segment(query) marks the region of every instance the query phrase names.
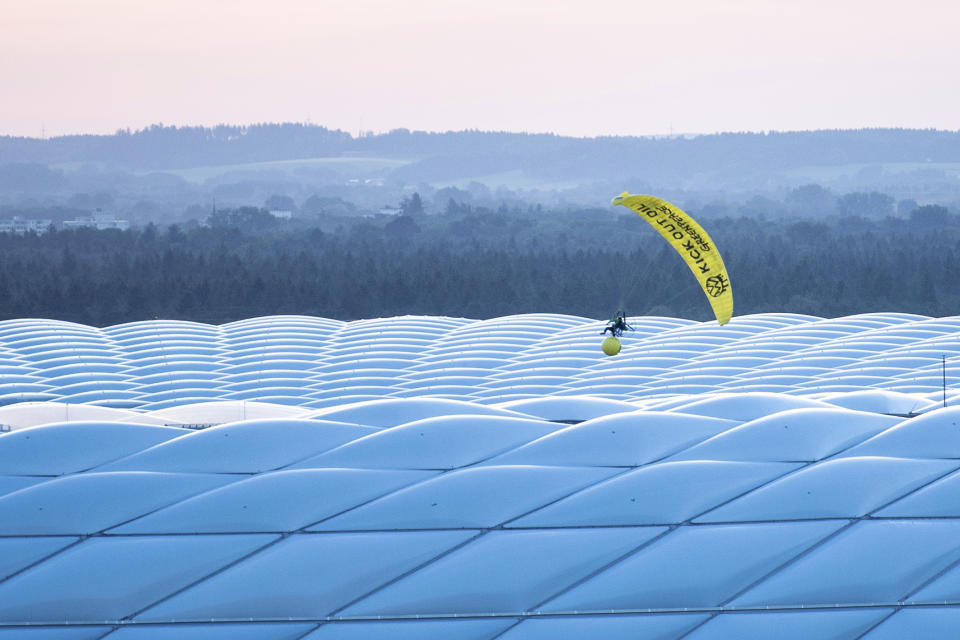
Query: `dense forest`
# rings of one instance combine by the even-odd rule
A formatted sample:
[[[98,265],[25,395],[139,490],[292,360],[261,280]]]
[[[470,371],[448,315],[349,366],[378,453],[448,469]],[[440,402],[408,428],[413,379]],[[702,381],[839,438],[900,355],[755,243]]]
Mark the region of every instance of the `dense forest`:
[[[486,318],[515,313],[552,312],[604,319],[621,306],[631,315],[663,315],[708,320],[710,309],[684,263],[638,216],[604,211],[482,211],[454,207],[443,216],[405,215],[384,220],[345,219],[331,231],[290,229],[261,209],[222,212],[205,226],[185,230],[176,226],[127,230],[53,230],[46,234],[0,235],[0,319],[47,317],[101,326],[150,318],[173,318],[215,323],[268,314],[304,314],[346,319],[422,314]],[[852,216],[834,224],[817,221],[779,222],[746,217],[714,219],[707,228],[724,256],[734,287],[735,313],[794,312],[828,317],[875,311],[897,311],[939,316],[960,314],[960,290],[953,278],[960,259],[960,218],[940,207],[919,207],[906,219],[869,220]]]

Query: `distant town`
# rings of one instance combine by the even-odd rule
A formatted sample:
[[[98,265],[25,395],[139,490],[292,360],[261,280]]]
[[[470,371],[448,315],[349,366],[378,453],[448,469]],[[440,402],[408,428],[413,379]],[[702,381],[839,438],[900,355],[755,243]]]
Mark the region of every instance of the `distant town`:
[[[103,212],[100,208],[88,216],[62,221],[58,228],[67,229],[89,228],[100,230],[112,229],[125,230],[130,229],[130,221],[119,219],[113,214]],[[0,219],[0,233],[9,233],[21,235],[29,233],[41,234],[46,233],[52,228],[57,228],[52,219],[37,219],[20,216],[14,216],[9,219]]]

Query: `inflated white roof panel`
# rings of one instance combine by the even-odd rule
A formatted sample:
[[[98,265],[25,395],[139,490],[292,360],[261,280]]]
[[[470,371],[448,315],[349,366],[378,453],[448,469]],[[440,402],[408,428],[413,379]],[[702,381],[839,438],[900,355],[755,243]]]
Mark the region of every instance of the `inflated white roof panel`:
[[[406,486],[429,478],[433,473],[420,471],[380,470],[324,468],[271,472],[236,481],[221,488],[207,491],[114,528],[110,533],[129,534],[194,532],[201,533],[236,532],[293,532]]]
[[[316,624],[284,622],[286,623],[244,623],[194,624],[127,626],[122,627],[110,634],[111,640],[162,640],[174,636],[179,640],[298,640],[315,628]]]
[[[757,419],[775,412],[801,408],[829,408],[830,405],[814,400],[772,393],[758,392],[741,394],[726,394],[693,401],[688,404],[678,406],[671,410],[687,413],[734,420],[745,421]]]
[[[276,536],[256,535],[218,535],[214,536],[180,536],[117,538],[93,538],[79,542],[53,557],[18,574],[0,584],[0,620],[11,622],[63,622],[89,619],[116,620],[132,616],[145,607],[271,542]]]
[[[789,464],[692,461],[648,465],[591,486],[510,523],[514,527],[550,527],[671,524],[681,523],[751,490],[761,486],[797,467]]]
[[[595,468],[576,468],[529,466],[486,466],[449,472],[400,490],[317,525],[310,530],[374,530],[460,528],[492,528],[522,515],[546,503],[563,498],[580,489],[609,477],[615,471]]]
[[[196,494],[224,485],[232,480],[229,476],[206,474],[187,474],[131,472],[77,474],[51,480],[0,497],[0,536],[21,535],[33,536],[75,534],[94,534]]]
[[[721,638],[735,638],[739,640],[765,640],[774,636],[779,640],[808,640],[812,638],[820,638],[834,640],[858,640],[866,632],[889,616],[893,610],[888,608],[877,608],[865,610],[854,609],[798,611],[756,612],[725,613],[716,616],[687,636],[683,640],[699,640]]]
[[[137,470],[141,471],[178,469],[184,472],[223,473],[255,473],[282,467],[367,434],[370,430],[363,427],[319,420],[278,420],[264,419],[230,423],[194,432],[100,467],[100,471],[115,470]]]
[[[675,459],[697,459],[771,461],[815,461],[832,455],[861,442],[881,431],[903,421],[900,417],[840,409],[814,407],[778,411],[732,428],[676,454]]]
[[[0,537],[0,580],[5,580],[11,576],[71,545],[78,541],[77,537],[60,536],[54,537],[35,537]]]
[[[875,516],[882,517],[909,518],[930,517],[960,517],[960,475],[953,473],[937,480],[904,497],[896,502],[876,512]]]
[[[838,605],[860,603],[898,602],[960,559],[960,547],[957,542],[960,531],[960,521],[903,520],[899,521],[862,521],[854,523],[792,564],[785,567],[735,600],[733,604],[738,606],[815,605]],[[829,574],[830,580],[821,578]]]
[[[501,637],[501,633],[515,624],[515,620],[499,618],[489,619],[466,618],[457,620],[387,620],[371,622],[326,623],[303,640],[446,640],[453,638],[460,640],[488,640]]]
[[[497,638],[504,640],[554,640],[565,636],[571,638],[603,638],[607,640],[635,640],[639,638],[664,639],[684,637],[684,634],[700,625],[709,617],[705,614],[684,614],[667,613],[654,616],[648,615],[593,616],[587,615],[533,618],[525,620]]]
[[[148,609],[137,616],[137,620],[154,621],[212,618],[322,618],[348,605],[353,601],[475,536],[475,531],[438,531],[437,532],[389,533],[298,534],[283,539],[249,559],[211,577],[205,581]]]
[[[386,399],[381,401],[353,403],[312,412],[307,417],[348,422],[379,427],[391,427],[421,419],[454,414],[479,415],[493,415],[509,417],[530,418],[523,413],[490,407],[467,402],[447,399]]]
[[[579,397],[567,398],[546,397],[527,400],[522,400],[503,402],[497,406],[548,420],[573,421],[580,421],[616,413],[621,413],[635,410],[635,406],[627,402],[593,397]]]
[[[376,616],[500,612],[521,612],[534,608],[568,586],[580,580],[662,532],[662,528],[650,527],[629,529],[556,530],[547,532],[512,531],[494,531],[480,537],[413,574],[372,594],[346,609],[343,614],[355,616]],[[516,571],[516,562],[523,562],[524,571]]]
[[[633,467],[660,459],[737,425],[734,421],[681,414],[652,411],[632,411],[592,419],[573,426],[557,430],[512,451],[506,452],[490,460],[490,464],[530,464],[553,465],[610,466]]]
[[[180,429],[142,425],[106,422],[66,422],[49,424],[41,428],[22,429],[3,436],[3,445],[0,449],[0,470],[6,474],[37,475],[59,475],[87,470],[185,435]]]
[[[834,520],[798,523],[751,524],[687,527],[660,538],[590,579],[553,599],[540,608],[552,612],[593,611],[615,609],[679,609],[691,607],[716,607],[728,601],[741,591],[839,529],[843,523]]]
[[[916,637],[920,632],[929,638],[945,638],[956,632],[957,626],[960,622],[960,608],[905,608],[897,611],[884,620],[867,634],[863,636],[864,640],[901,640],[905,638]]]
[[[945,458],[960,458],[960,406],[933,409],[920,417],[905,421],[891,428],[847,451],[847,455],[867,456],[872,455],[898,455],[906,457]]]
[[[557,429],[558,425],[546,421],[491,415],[452,415],[417,420],[356,439],[337,448],[295,463],[292,468],[345,467],[409,469],[452,469],[482,461],[502,452],[525,444]]]
[[[741,522],[753,520],[783,520],[862,517],[914,490],[938,479],[955,470],[960,464],[946,461],[871,457],[851,457],[831,460],[805,468],[758,489],[697,519],[697,522]]]

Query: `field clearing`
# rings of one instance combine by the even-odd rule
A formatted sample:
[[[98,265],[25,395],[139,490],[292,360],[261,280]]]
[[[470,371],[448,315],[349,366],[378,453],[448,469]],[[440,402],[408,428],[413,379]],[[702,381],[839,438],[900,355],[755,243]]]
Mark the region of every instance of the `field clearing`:
[[[189,181],[199,183],[228,173],[241,172],[274,171],[295,172],[317,168],[330,168],[365,175],[386,169],[393,169],[412,163],[415,159],[406,159],[375,157],[345,156],[270,161],[223,165],[213,165],[183,169],[172,169],[163,171],[178,176]],[[143,175],[154,171],[142,171]]]
[[[464,177],[451,180],[441,180],[430,183],[437,188],[453,187],[465,188],[472,182],[478,182],[494,189],[502,187],[512,190],[526,190],[530,189],[549,190],[564,190],[578,187],[583,181],[549,181],[527,175],[519,169],[491,174]]]
[[[785,170],[783,174],[796,177],[802,177],[813,182],[825,182],[865,174],[873,175],[882,171],[887,176],[892,177],[898,174],[911,174],[918,171],[930,170],[943,172],[946,176],[960,179],[960,163],[904,162],[900,163],[855,163],[834,165],[812,166],[806,166]]]

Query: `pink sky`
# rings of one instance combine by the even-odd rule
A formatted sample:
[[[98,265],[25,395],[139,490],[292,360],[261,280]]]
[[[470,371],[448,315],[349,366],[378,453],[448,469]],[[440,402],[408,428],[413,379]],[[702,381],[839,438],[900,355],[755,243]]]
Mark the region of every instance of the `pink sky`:
[[[953,0],[806,0],[797,3],[784,0],[409,0],[228,0],[0,0],[0,135],[50,136],[71,133],[105,133],[157,123],[202,125],[292,121],[309,122],[348,131],[406,128],[436,131],[470,129],[546,132],[578,136],[877,127],[960,128],[960,4]]]

